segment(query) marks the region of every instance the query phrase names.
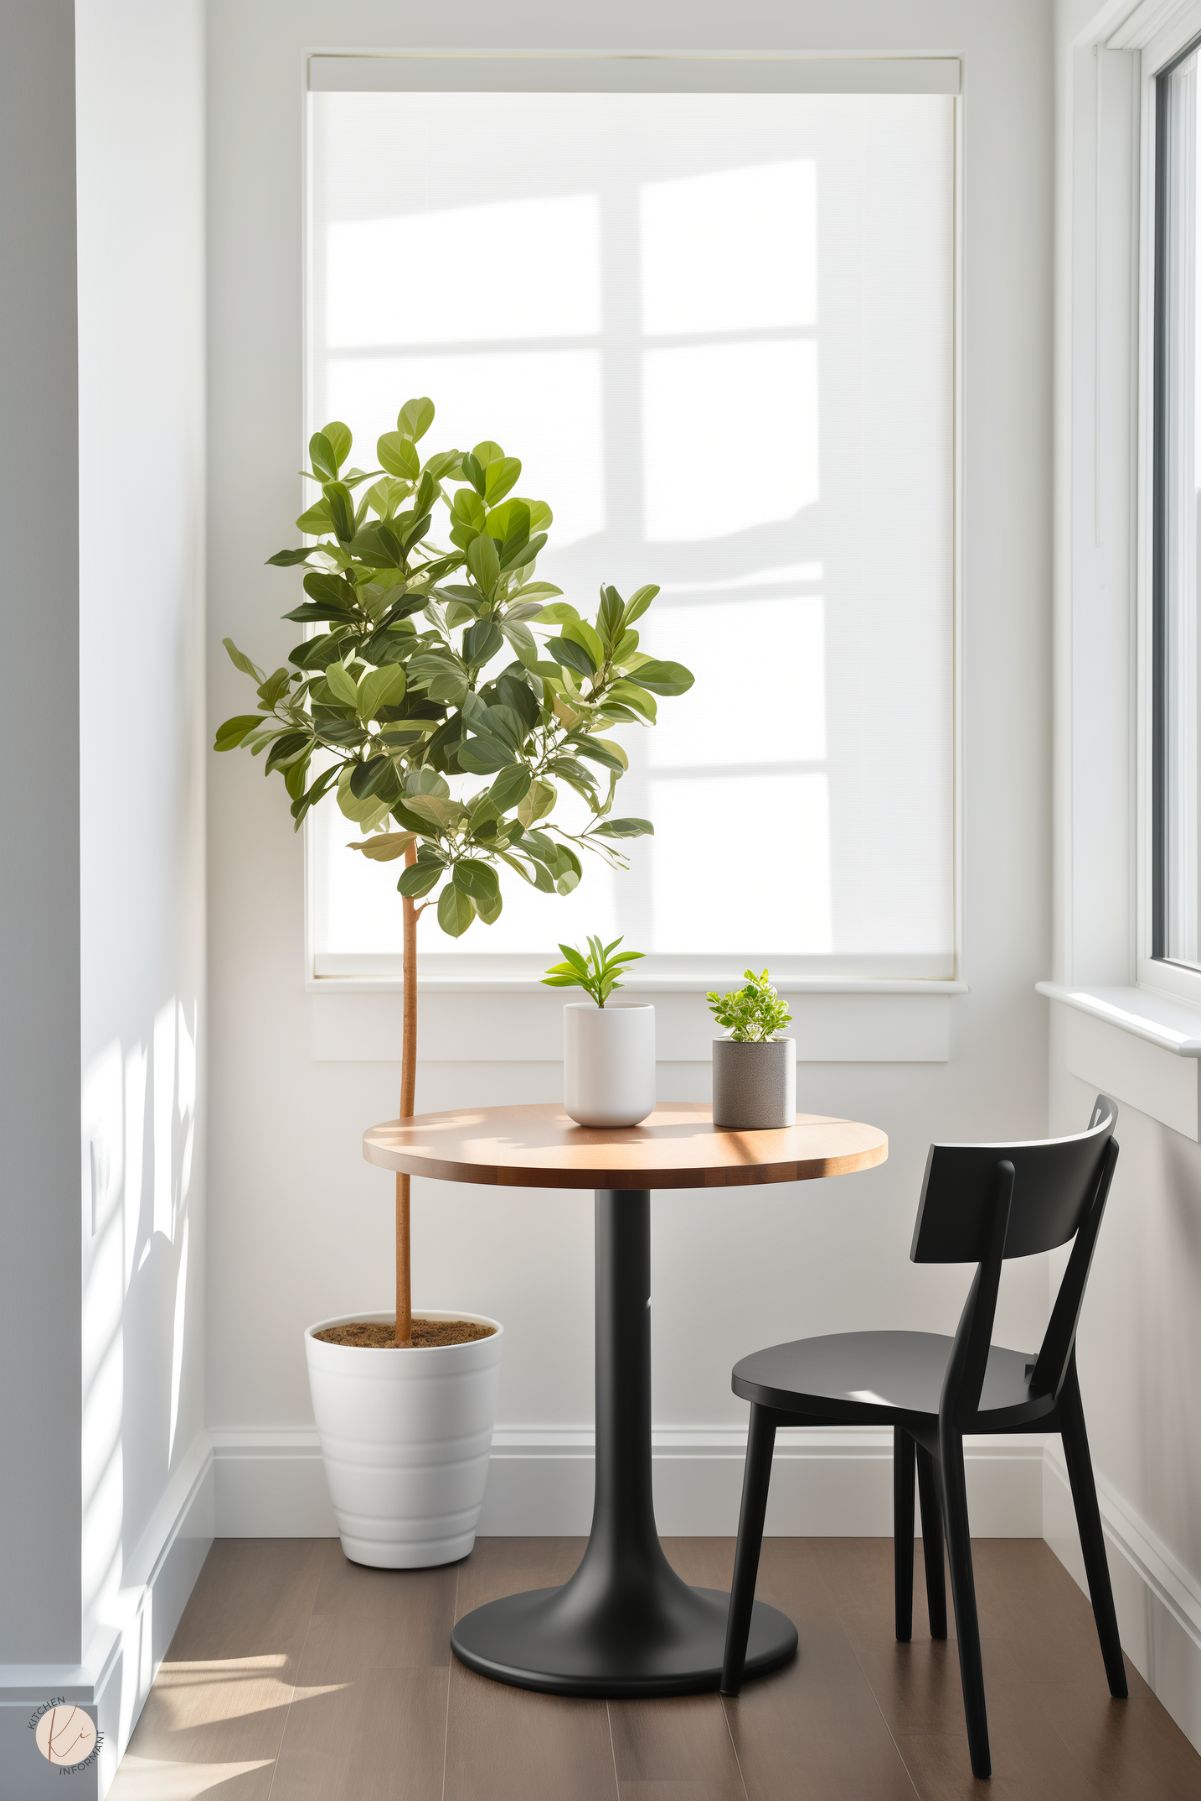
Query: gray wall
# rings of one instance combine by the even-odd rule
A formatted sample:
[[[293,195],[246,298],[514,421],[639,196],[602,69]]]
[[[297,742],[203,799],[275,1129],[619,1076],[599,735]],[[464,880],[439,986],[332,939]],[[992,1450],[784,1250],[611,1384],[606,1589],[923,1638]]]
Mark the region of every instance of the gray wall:
[[[0,537],[5,547],[4,621],[6,771],[0,794],[5,873],[0,889],[0,920],[5,948],[5,1028],[0,1038],[0,1142],[3,1146],[4,1253],[0,1266],[0,1661],[75,1661],[80,1651],[79,1029],[79,842],[78,589],[74,10],[71,0],[9,0],[0,65],[0,345]]]

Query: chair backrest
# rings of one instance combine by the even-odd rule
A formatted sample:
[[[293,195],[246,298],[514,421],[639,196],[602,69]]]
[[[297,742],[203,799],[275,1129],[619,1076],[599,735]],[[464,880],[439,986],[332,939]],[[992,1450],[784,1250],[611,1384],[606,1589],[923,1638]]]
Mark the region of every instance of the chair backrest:
[[[1087,1130],[1070,1138],[991,1145],[933,1145],[929,1152],[911,1251],[914,1262],[974,1262],[979,1265],[960,1322],[944,1388],[943,1407],[964,1423],[977,1411],[986,1367],[1002,1264],[1005,1260],[1045,1252],[1075,1240],[1030,1381],[1031,1395],[1058,1395],[1070,1369],[1081,1305],[1095,1242],[1119,1149],[1113,1136],[1118,1108],[1108,1097],[1098,1094]]]

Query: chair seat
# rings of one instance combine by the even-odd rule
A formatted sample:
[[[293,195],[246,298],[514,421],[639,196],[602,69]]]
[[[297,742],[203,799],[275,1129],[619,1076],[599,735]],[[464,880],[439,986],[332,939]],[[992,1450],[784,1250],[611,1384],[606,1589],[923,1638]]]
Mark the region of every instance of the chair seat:
[[[795,1414],[846,1421],[862,1419],[891,1420],[902,1414],[936,1416],[953,1338],[943,1335],[901,1331],[836,1334],[774,1345],[743,1358],[733,1367],[733,1392],[754,1403]],[[1050,1397],[1030,1397],[1028,1372],[1034,1360],[1028,1353],[991,1347],[980,1401],[980,1414],[1010,1415],[1015,1409],[1034,1416],[1052,1410]]]

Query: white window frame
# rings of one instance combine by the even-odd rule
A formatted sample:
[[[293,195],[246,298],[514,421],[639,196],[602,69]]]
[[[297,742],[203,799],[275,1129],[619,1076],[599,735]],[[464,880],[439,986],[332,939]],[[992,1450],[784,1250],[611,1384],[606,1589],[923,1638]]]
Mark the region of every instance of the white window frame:
[[[1157,83],[1161,72],[1201,35],[1201,4],[1185,6],[1141,51],[1140,203],[1138,388],[1139,402],[1137,488],[1138,552],[1138,674],[1137,785],[1139,812],[1136,980],[1140,986],[1201,1007],[1201,969],[1154,954],[1155,821],[1154,738],[1154,564],[1153,519],[1155,484],[1155,384],[1154,380],[1155,316]]]
[[[1152,454],[1153,446],[1155,83],[1158,72],[1201,32],[1201,0],[1111,0],[1061,45],[1056,332],[1055,753],[1056,839],[1053,977],[1038,990],[1088,1020],[1068,1019],[1060,1044],[1069,1069],[1191,1138],[1201,1139],[1201,972],[1152,957]]]
[[[905,959],[887,959],[888,974],[873,968],[873,959],[776,958],[774,977],[785,992],[920,995],[954,994],[967,989],[963,963],[963,689],[962,110],[962,62],[958,56],[713,53],[515,52],[474,50],[461,52],[384,51],[364,55],[314,51],[305,58],[307,91],[589,91],[938,93],[952,97],[954,107],[952,293],[952,530],[951,667],[952,754],[950,975],[931,976],[901,967]],[[392,990],[401,984],[401,958],[318,952],[314,916],[316,833],[305,823],[305,983],[311,990]],[[538,991],[542,959],[518,953],[458,954],[452,959],[418,954],[422,988]],[[648,956],[628,986],[631,992],[694,992],[739,981],[742,970],[731,953],[706,956]],[[309,421],[312,378],[307,295],[310,250],[311,138],[306,105],[302,250],[303,420]]]

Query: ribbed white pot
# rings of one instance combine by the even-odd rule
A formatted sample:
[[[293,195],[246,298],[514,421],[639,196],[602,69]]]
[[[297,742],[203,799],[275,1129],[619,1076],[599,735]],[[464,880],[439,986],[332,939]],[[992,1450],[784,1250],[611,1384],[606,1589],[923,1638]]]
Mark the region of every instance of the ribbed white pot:
[[[354,1562],[384,1568],[425,1568],[458,1560],[472,1550],[484,1496],[494,1422],[503,1329],[484,1315],[423,1309],[420,1318],[459,1319],[495,1326],[492,1335],[461,1345],[403,1349],[347,1347],[318,1340],[317,1332],[355,1320],[388,1321],[393,1315],[361,1313],[320,1321],[304,1333],[312,1402],[328,1481],[344,1553]]]
[[[564,1104],[567,1114],[583,1126],[616,1127],[635,1125],[652,1113],[656,1100],[655,1027],[653,1006],[609,1001],[603,1009],[590,1002],[570,1003],[564,1007]]]

